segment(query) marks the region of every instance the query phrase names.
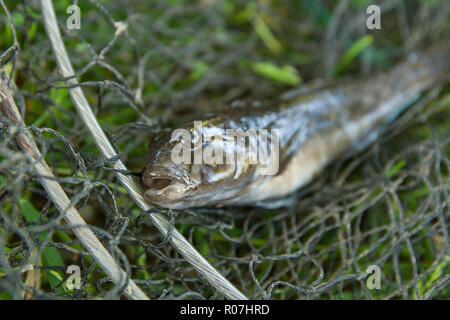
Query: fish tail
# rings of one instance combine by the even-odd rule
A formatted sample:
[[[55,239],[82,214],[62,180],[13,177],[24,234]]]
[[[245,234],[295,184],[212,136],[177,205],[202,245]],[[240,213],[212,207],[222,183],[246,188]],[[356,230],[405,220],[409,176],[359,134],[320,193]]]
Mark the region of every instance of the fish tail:
[[[408,91],[417,92],[429,89],[447,80],[450,73],[450,42],[443,42],[423,51],[410,54],[405,61],[391,71],[391,82],[395,81],[400,88],[401,91]]]
[[[358,108],[363,110],[360,117],[356,116],[354,121],[347,124],[347,131],[351,131],[354,143],[352,149],[349,154],[363,149],[369,144],[376,140],[380,133],[404,111],[420,98],[423,92],[448,80],[450,72],[450,47],[447,43],[443,43],[421,52],[417,52],[409,55],[406,60],[387,72],[380,74],[367,82],[361,87],[356,87],[352,89],[352,93],[359,89],[360,93],[355,104]],[[360,96],[371,97],[369,100]]]

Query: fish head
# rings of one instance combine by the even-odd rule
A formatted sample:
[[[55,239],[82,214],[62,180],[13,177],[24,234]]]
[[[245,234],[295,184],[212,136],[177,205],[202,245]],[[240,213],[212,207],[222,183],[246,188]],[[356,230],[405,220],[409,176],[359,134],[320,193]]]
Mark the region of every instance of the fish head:
[[[218,204],[228,199],[236,197],[245,187],[254,171],[254,166],[248,164],[248,160],[241,163],[234,161],[225,161],[231,154],[237,152],[233,137],[227,136],[221,129],[214,126],[210,127],[195,128],[191,125],[181,130],[160,136],[149,144],[149,158],[142,177],[145,190],[144,196],[147,202],[157,204],[167,208],[178,209]]]

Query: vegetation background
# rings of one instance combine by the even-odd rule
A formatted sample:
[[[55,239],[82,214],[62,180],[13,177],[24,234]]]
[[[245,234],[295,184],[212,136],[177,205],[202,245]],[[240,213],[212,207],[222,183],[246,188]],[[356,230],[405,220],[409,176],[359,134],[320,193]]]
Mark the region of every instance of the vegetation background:
[[[369,76],[375,72],[387,69],[412,51],[442,41],[450,32],[450,2],[438,0],[385,1],[347,0],[332,1],[318,0],[236,0],[68,1],[53,1],[65,44],[81,85],[99,121],[130,170],[142,173],[149,141],[159,131],[177,127],[194,114],[241,105],[252,108],[279,103],[281,95],[288,90],[305,88],[319,78],[328,81]],[[374,145],[344,162],[332,164],[316,181],[296,194],[296,205],[274,210],[255,208],[201,208],[176,212],[158,208],[153,210],[167,214],[174,225],[210,263],[248,297],[256,299],[449,299],[449,195],[450,89],[449,84],[429,91],[395,122]],[[174,249],[149,222],[150,212],[142,214],[109,169],[112,160],[103,158],[74,108],[64,80],[60,76],[44,26],[39,1],[1,0],[3,10],[0,16],[0,52],[4,51],[18,39],[17,57],[2,67],[13,79],[23,96],[25,123],[31,127],[46,160],[69,196],[77,199],[76,206],[101,240],[151,299],[222,298]],[[35,173],[15,142],[6,120],[0,117],[0,299],[43,298],[91,299],[123,297],[123,291],[115,286],[79,242],[36,179]],[[66,268],[73,263],[81,267],[82,287],[78,290],[68,290]],[[375,3],[381,7],[381,30],[368,30],[366,7]],[[81,30],[66,29],[67,7],[75,3],[81,8]],[[381,269],[381,289],[369,290],[366,285],[368,265],[378,265]],[[37,279],[20,269],[30,262],[39,271]],[[126,23],[126,31],[117,36],[115,21]]]

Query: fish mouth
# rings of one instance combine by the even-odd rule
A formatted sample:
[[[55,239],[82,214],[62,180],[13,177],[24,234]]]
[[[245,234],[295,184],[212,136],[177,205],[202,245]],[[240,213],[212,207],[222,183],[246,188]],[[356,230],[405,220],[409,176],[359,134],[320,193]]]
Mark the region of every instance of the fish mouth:
[[[147,201],[161,205],[169,208],[168,204],[179,201],[188,195],[188,191],[192,189],[192,187],[178,180],[171,177],[155,177],[151,179],[147,179],[145,184],[146,188],[144,195],[144,197]]]
[[[144,196],[146,200],[166,207],[170,207],[169,204],[179,201],[189,195],[191,191],[197,187],[198,183],[190,178],[186,173],[176,168],[163,166],[152,166],[151,170],[146,170],[143,177],[143,182],[145,189]]]

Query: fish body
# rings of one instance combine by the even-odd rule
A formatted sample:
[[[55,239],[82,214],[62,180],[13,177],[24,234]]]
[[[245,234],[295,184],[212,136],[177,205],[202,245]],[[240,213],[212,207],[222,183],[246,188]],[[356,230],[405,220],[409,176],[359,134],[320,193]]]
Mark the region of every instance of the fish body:
[[[182,144],[194,154],[212,147],[225,155],[234,154],[235,163],[205,163],[191,158],[183,163],[174,163],[173,151],[180,143],[180,135],[160,136],[150,144],[149,159],[143,175],[146,201],[175,209],[213,205],[251,205],[264,201],[281,198],[309,183],[328,164],[340,155],[362,148],[376,139],[386,126],[392,121],[425,90],[445,79],[450,68],[450,48],[445,44],[424,52],[410,55],[406,60],[387,72],[378,74],[368,78],[340,84],[303,94],[289,102],[269,109],[234,110],[232,114],[211,114],[204,117],[198,126],[190,122],[182,128],[190,134]],[[259,162],[251,157],[237,157],[247,151],[249,147],[277,140],[277,171],[267,175],[267,167],[273,164],[275,157],[268,157]],[[235,142],[236,136],[227,133],[229,129],[246,132],[267,130],[266,135],[246,136],[247,141],[244,146]],[[220,139],[207,139],[212,136],[220,136]]]

